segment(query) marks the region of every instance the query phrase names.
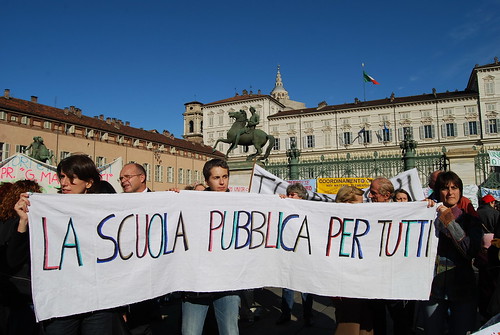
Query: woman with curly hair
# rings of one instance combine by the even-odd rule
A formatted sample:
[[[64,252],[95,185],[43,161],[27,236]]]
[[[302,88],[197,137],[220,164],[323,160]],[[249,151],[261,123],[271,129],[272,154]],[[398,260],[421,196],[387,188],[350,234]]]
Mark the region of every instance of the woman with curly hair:
[[[21,180],[9,185],[2,184],[1,190],[0,217],[0,288],[1,322],[4,334],[34,334],[38,333],[38,329],[32,307],[29,253],[29,244],[27,234],[18,231],[19,217],[14,208],[15,203],[19,200],[20,194],[28,192],[41,192],[41,188],[35,181],[29,180]]]

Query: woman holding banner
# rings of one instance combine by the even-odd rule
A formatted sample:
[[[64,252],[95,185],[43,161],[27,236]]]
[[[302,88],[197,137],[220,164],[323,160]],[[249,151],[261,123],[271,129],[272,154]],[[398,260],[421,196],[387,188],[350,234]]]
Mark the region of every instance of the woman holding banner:
[[[478,218],[468,214],[458,207],[463,193],[463,184],[458,175],[453,172],[449,171],[439,174],[433,190],[443,204],[437,208],[438,216],[435,221],[435,226],[439,235],[436,263],[431,291],[430,300],[423,303],[423,307],[425,319],[425,334],[444,334],[447,329],[449,334],[465,334],[470,331],[474,331],[476,327],[477,301],[477,289],[474,272],[472,265],[472,260],[480,250],[482,235],[481,223]]]
[[[87,155],[73,155],[62,160],[57,167],[57,173],[60,183],[59,193],[66,194],[81,194],[100,193],[101,187],[101,182],[100,175],[93,161]],[[44,334],[49,335],[83,335],[106,334],[112,334],[113,318],[116,316],[114,310],[101,310],[82,314],[74,315],[43,321],[42,325]],[[26,233],[28,224],[28,207],[30,205],[27,192],[20,196],[19,200],[14,207],[20,218],[18,231],[24,230]]]
[[[335,304],[335,314],[337,325],[335,335],[374,335],[373,313],[373,309],[375,306],[371,300],[338,297],[334,298]],[[362,203],[364,191],[353,186],[347,185],[340,188],[337,194],[335,201],[338,203]]]

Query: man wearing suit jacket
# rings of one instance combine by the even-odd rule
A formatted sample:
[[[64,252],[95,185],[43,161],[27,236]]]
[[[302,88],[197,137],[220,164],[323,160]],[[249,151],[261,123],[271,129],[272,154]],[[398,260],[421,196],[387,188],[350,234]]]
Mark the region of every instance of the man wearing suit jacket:
[[[158,302],[154,299],[148,300],[132,304],[128,306],[128,313],[125,314],[126,322],[131,334],[136,335],[152,335],[152,330],[150,324],[161,318],[160,308]],[[146,172],[142,165],[135,163],[128,163],[121,169],[119,180],[123,189],[124,193],[133,193],[152,192],[146,185]]]

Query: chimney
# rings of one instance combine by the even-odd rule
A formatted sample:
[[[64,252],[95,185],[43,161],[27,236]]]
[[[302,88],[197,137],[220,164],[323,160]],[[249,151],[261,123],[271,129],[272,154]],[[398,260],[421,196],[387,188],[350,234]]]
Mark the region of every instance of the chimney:
[[[10,97],[10,89],[5,89],[4,92],[4,98],[5,98],[9,99]]]
[[[36,96],[31,96],[31,102],[37,103],[38,101],[38,97]]]
[[[106,118],[106,123],[109,124],[111,123],[111,118],[109,117]]]
[[[126,126],[130,126],[130,122],[128,121],[126,121],[125,124]]]
[[[104,120],[104,115],[102,114],[99,115],[99,120]]]

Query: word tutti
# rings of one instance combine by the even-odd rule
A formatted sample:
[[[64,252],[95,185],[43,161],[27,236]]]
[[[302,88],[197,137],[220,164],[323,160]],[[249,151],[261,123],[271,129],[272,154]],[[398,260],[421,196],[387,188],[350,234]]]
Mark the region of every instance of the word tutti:
[[[432,220],[402,220],[398,223],[394,223],[390,220],[379,220],[377,223],[383,225],[380,238],[379,249],[379,257],[391,257],[401,252],[405,258],[410,256],[421,257],[425,245],[425,257],[429,257],[430,245],[430,235],[432,231]],[[370,229],[370,223],[367,219],[331,217],[329,226],[328,239],[326,245],[326,256],[330,256],[334,242],[338,241],[338,256],[364,259],[361,243],[361,238],[369,233]],[[350,247],[347,251],[346,246],[350,242]],[[397,230],[393,229],[393,225],[397,225]]]
[[[209,240],[208,251],[213,251],[215,238],[220,241],[220,250],[227,250],[231,248],[238,249],[246,248],[253,249],[261,247],[268,248],[282,249],[286,251],[296,251],[300,240],[303,239],[307,242],[308,251],[311,255],[311,244],[307,216],[301,219],[298,214],[292,214],[285,216],[283,212],[278,213],[277,218],[273,218],[272,212],[265,213],[258,211],[235,211],[231,214],[215,210],[210,212],[210,217]],[[295,241],[293,246],[286,244],[283,237],[288,226],[290,231],[295,237]],[[300,229],[296,229],[300,223]]]

